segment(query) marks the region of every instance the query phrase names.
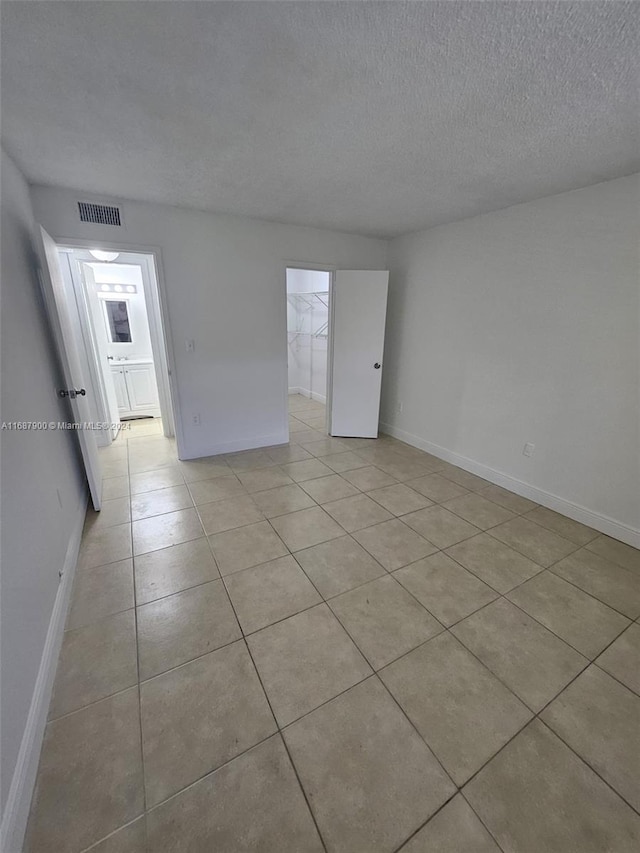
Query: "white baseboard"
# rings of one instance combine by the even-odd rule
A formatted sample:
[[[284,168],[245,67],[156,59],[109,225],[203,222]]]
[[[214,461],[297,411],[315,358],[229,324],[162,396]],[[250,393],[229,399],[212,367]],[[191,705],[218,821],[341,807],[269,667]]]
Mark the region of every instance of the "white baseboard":
[[[195,460],[207,456],[213,456],[222,454],[233,453],[246,450],[285,444],[289,441],[288,430],[286,429],[276,433],[247,439],[243,439],[211,445],[191,454],[180,457],[182,461]]]
[[[297,394],[322,403],[322,404],[326,404],[326,396],[319,393],[308,390],[301,387],[289,387],[288,390],[289,395]]]
[[[640,530],[633,528],[607,516],[542,489],[530,485],[501,472],[389,424],[379,423],[380,431],[481,477],[493,483],[531,500],[636,548],[640,548]]]
[[[86,512],[86,497],[78,511],[78,516],[69,541],[61,578],[53,608],[30,706],[0,828],[0,849],[5,853],[21,853],[33,791],[35,784],[41,749],[59,653],[62,641]]]

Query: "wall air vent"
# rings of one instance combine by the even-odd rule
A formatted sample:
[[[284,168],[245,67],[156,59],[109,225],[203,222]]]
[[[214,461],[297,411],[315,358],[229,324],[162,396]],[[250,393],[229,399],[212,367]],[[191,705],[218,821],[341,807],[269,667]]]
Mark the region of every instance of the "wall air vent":
[[[79,215],[81,222],[121,227],[122,224],[120,211],[119,207],[106,205],[83,202],[78,202]]]

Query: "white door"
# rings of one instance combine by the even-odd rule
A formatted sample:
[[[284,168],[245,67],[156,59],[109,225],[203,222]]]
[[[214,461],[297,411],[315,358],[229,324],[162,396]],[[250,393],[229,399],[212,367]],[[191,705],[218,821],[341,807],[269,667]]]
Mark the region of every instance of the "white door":
[[[74,424],[89,423],[92,419],[87,401],[78,348],[80,344],[73,333],[72,311],[77,311],[76,305],[71,303],[65,288],[59,263],[57,246],[44,229],[38,226],[37,231],[40,255],[40,278],[45,302],[53,336],[56,342],[66,386],[62,391],[70,401],[71,412]],[[76,429],[94,509],[99,510],[101,506],[102,476],[95,437],[90,429]]]
[[[330,368],[330,396],[329,433],[334,436],[355,437],[377,437],[378,429],[388,282],[389,271],[340,270],[335,272],[332,302],[332,354]]]
[[[146,365],[132,366],[125,369],[130,408],[134,412],[144,410],[158,406],[158,395],[153,364]]]

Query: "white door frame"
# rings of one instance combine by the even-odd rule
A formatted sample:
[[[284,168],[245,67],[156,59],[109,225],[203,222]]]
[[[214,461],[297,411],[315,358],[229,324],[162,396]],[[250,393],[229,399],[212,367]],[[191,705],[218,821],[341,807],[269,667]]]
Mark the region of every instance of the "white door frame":
[[[332,335],[333,325],[333,293],[335,273],[337,266],[314,262],[294,261],[286,261],[283,274],[284,288],[285,334],[285,388],[286,392],[284,409],[286,414],[287,439],[289,440],[288,395],[288,342],[287,333],[288,327],[287,304],[288,293],[287,288],[287,269],[297,269],[331,273],[329,279],[329,295],[327,349],[327,376],[325,426],[328,434],[331,419],[331,390],[333,355],[333,339]]]
[[[143,266],[143,283],[149,323],[153,356],[156,373],[164,433],[168,437],[176,436],[178,457],[182,459],[184,448],[184,438],[180,416],[180,404],[176,380],[175,361],[168,309],[167,293],[160,246],[151,246],[135,245],[103,239],[88,240],[55,236],[55,241],[59,249],[65,248],[86,250],[97,249],[128,254],[145,255],[146,270]]]

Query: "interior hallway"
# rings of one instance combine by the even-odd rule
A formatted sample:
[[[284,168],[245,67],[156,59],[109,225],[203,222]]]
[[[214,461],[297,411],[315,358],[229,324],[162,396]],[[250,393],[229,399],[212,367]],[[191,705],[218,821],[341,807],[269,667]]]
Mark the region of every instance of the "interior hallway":
[[[324,406],[297,396],[290,398],[290,444],[182,463],[158,422],[134,422],[103,455],[104,508],[87,519],[26,840],[28,853],[206,853],[340,851],[351,853],[443,851],[630,851],[638,848],[640,796],[638,779],[640,552],[391,438],[337,440],[324,434]]]

